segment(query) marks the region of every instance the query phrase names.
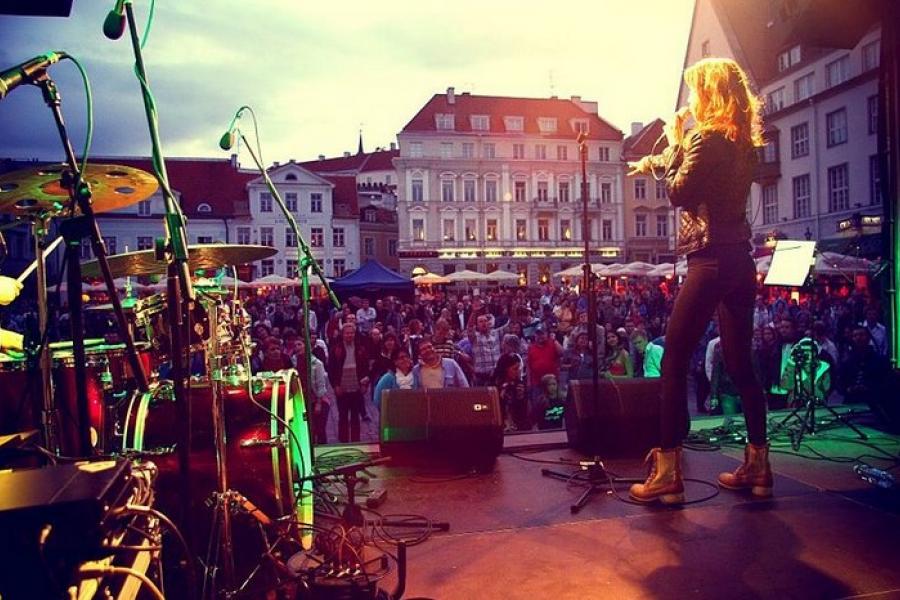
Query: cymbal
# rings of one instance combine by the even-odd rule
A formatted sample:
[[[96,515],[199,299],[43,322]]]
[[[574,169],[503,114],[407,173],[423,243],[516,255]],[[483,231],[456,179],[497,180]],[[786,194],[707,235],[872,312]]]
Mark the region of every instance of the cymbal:
[[[200,269],[215,269],[225,266],[239,265],[253,262],[273,256],[277,253],[276,249],[268,246],[250,245],[200,244],[188,246],[190,272]],[[107,258],[113,277],[163,274],[167,272],[168,262],[158,260],[153,249],[112,255]],[[81,264],[82,276],[87,277],[97,277],[101,276],[99,264],[95,259]]]
[[[12,172],[0,176],[0,213],[21,216],[44,213],[53,216],[68,214],[69,198],[68,190],[60,185],[61,174],[68,168],[66,164],[52,164]],[[83,179],[90,184],[93,211],[98,214],[130,206],[151,196],[158,189],[158,182],[154,176],[136,168],[122,165],[98,164],[88,164]]]

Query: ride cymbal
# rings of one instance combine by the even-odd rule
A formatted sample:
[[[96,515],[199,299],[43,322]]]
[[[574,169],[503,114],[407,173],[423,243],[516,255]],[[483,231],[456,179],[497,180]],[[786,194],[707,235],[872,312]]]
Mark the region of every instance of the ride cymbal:
[[[276,249],[268,246],[250,245],[199,244],[188,246],[189,270],[193,272],[200,269],[217,269],[224,266],[234,266],[253,262],[273,256],[277,253]],[[155,250],[144,250],[108,256],[107,260],[114,278],[127,275],[134,276],[162,274],[167,273],[168,261],[156,259]],[[101,275],[98,261],[92,260],[82,264],[81,268],[83,277],[97,277]]]

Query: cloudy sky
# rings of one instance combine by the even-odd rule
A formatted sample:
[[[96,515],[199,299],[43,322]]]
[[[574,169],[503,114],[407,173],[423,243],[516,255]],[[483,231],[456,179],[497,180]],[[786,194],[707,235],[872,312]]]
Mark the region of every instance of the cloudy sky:
[[[476,94],[534,97],[579,95],[598,102],[601,115],[627,133],[632,121],[646,121],[673,113],[694,0],[606,0],[542,2],[515,0],[412,0],[317,2],[290,0],[159,0],[145,55],[150,84],[157,99],[164,153],[168,156],[224,156],[216,144],[238,106],[251,104],[259,118],[265,160],[303,160],[355,150],[360,127],[367,150],[387,145],[433,94],[451,87]],[[94,155],[149,155],[149,139],[127,34],[116,43],[103,37],[102,23],[114,0],[76,0],[69,19],[0,16],[0,70],[52,49],[64,50],[83,62],[91,81],[95,105]],[[0,157],[55,159],[62,157],[51,116],[35,87],[18,88],[0,103]],[[64,113],[79,153],[85,130],[85,98],[75,66],[64,62],[50,70],[62,93]],[[135,10],[143,30],[150,2],[135,0]]]

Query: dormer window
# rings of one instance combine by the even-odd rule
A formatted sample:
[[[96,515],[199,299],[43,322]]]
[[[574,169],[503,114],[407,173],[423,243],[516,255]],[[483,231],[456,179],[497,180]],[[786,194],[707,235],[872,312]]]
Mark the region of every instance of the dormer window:
[[[437,113],[435,119],[436,117],[436,128],[439,130],[455,130],[454,115],[452,114],[447,114]]]
[[[481,131],[490,131],[490,120],[488,115],[471,115],[471,126],[472,130]]]
[[[799,63],[801,59],[801,46],[798,44],[783,52],[778,55],[778,71],[782,72]]]
[[[377,222],[376,221],[376,214],[374,210],[369,210],[365,211],[365,221],[371,223]]]
[[[586,119],[576,119],[572,121],[572,126],[573,130],[576,134],[581,133],[589,134],[589,121]]]
[[[207,203],[200,203],[197,207],[197,209],[196,209],[198,213],[210,213],[213,211],[212,210],[211,206]]]
[[[293,173],[290,173],[285,176],[285,180],[288,181],[297,181],[297,175]]]
[[[524,118],[520,116],[505,116],[504,119],[505,129],[508,131],[524,131]]]
[[[555,133],[557,130],[557,119],[550,117],[538,117],[538,126],[542,134],[543,133]]]

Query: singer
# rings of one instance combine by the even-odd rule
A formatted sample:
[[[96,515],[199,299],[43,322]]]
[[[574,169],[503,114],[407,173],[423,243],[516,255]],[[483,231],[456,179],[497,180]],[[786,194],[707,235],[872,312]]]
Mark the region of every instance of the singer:
[[[750,251],[751,230],[745,213],[756,157],[756,148],[762,145],[760,103],[749,87],[745,72],[731,59],[711,58],[699,61],[686,70],[683,77],[689,91],[689,110],[681,109],[666,130],[669,146],[661,155],[652,155],[630,164],[631,174],[663,171],[671,204],[681,209],[677,252],[687,255],[688,276],[677,297],[666,332],[662,369],[661,447],[650,450],[651,471],[645,483],[631,486],[630,497],[640,502],[684,503],[684,489],[681,471],[681,446],[688,420],[687,399],[687,376],[689,360],[714,312],[718,310],[722,349],[726,367],[740,394],[750,443],[746,446],[744,463],[734,472],[719,475],[719,486],[731,489],[750,489],[755,496],[769,496],[772,489],[772,476],[768,458],[765,397],[751,366],[752,317],[755,295],[755,266]],[[685,132],[685,123],[691,115],[696,123],[688,136]]]

